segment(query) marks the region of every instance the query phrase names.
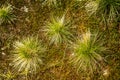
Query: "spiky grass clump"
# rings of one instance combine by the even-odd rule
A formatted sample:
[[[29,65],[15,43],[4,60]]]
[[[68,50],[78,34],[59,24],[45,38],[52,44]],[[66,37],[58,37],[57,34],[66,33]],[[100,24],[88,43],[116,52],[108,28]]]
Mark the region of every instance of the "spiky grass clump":
[[[45,30],[46,31],[46,35],[49,39],[51,45],[52,44],[58,45],[65,42],[69,42],[71,38],[72,35],[69,30],[70,28],[68,22],[65,22],[65,16],[61,17],[63,18],[53,18],[52,17],[51,22],[49,22]]]
[[[42,54],[45,50],[41,44],[42,43],[38,41],[38,38],[34,37],[27,37],[29,38],[24,38],[24,39],[20,41],[16,41],[14,45],[14,51],[15,53],[13,59],[13,63],[14,67],[18,69],[18,71],[27,71],[25,72],[32,71],[37,71],[35,70],[39,69],[40,66],[43,62],[41,58]]]
[[[119,16],[119,12],[120,2],[119,0],[96,0],[94,1],[90,1],[87,5],[87,11],[89,11],[93,14],[95,14],[106,19],[107,23],[108,22],[115,20],[117,20],[115,19]]]
[[[12,12],[13,9],[11,5],[7,5],[9,6],[2,6],[2,8],[0,8],[0,24],[5,23],[13,23],[15,19],[15,16]]]
[[[45,4],[49,6],[52,6],[57,4],[57,0],[44,0],[43,4]]]
[[[87,5],[86,3],[85,8],[87,12],[90,16],[96,13],[97,9],[99,4],[95,1],[89,1],[91,2],[87,2]]]
[[[104,51],[105,51],[105,47],[103,47],[103,42],[100,42],[99,38],[97,34],[91,34],[90,31],[82,35],[82,37],[79,41],[79,38],[75,44],[74,43],[74,48],[72,58],[71,56],[72,63],[76,66],[77,70],[78,71],[82,70],[88,72],[92,72],[98,68],[100,67],[100,63],[103,59],[101,55],[99,54]]]
[[[119,12],[120,2],[119,0],[100,0],[98,9],[98,13],[101,12],[99,13],[105,15],[103,16],[108,18],[108,22],[109,21],[116,19],[118,17],[119,13],[118,10]]]

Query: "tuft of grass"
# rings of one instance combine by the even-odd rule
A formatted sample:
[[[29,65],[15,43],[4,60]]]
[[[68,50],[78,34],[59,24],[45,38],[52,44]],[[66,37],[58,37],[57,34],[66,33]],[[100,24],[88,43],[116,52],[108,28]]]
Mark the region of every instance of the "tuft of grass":
[[[71,57],[71,61],[74,65],[75,67],[76,65],[77,71],[82,71],[82,70],[87,72],[91,72],[91,73],[95,70],[96,70],[101,66],[100,63],[102,60],[103,62],[103,58],[100,54],[107,49],[104,47],[103,46],[103,42],[99,42],[101,41],[99,36],[97,35],[99,34],[91,34],[89,30],[88,32],[82,35],[81,39],[79,39],[76,41],[77,42],[73,44],[73,53]]]
[[[57,4],[57,0],[44,0],[43,3],[44,4],[48,5],[49,6],[56,5]]]
[[[40,66],[43,62],[41,58],[42,57],[42,53],[44,53],[45,49],[42,45],[40,41],[39,42],[38,38],[34,37],[26,37],[28,38],[24,38],[24,39],[20,41],[16,41],[13,46],[14,46],[14,53],[15,53],[13,57],[13,64],[16,69],[18,69],[18,71],[24,71],[26,72],[31,71],[35,72],[36,70],[40,68]]]
[[[88,14],[90,11],[91,14],[95,14],[101,17],[106,20],[106,22],[110,23],[111,21],[115,21],[119,15],[119,13],[120,1],[118,0],[94,0],[96,1],[91,1],[87,3],[86,10],[87,8]]]
[[[94,1],[89,1],[91,2],[86,2],[85,8],[87,12],[90,16],[93,14],[95,14],[97,10],[99,5],[98,2]]]
[[[15,16],[12,12],[13,9],[11,5],[7,5],[9,6],[2,6],[0,9],[0,24],[5,23],[10,23],[10,24],[14,22],[15,18]]]
[[[109,22],[114,20],[118,17],[119,13],[118,10],[120,6],[120,1],[118,0],[100,0],[99,3],[98,9],[98,13],[102,14],[106,19],[107,17],[107,19]]]
[[[53,18],[52,17],[51,22],[50,21],[46,27],[45,32],[46,32],[46,36],[49,38],[50,44],[53,44],[58,45],[65,42],[69,42],[71,39],[72,35],[70,31],[69,32],[70,27],[68,22],[65,21],[65,16],[61,16],[63,17],[61,18],[56,17],[58,18]]]

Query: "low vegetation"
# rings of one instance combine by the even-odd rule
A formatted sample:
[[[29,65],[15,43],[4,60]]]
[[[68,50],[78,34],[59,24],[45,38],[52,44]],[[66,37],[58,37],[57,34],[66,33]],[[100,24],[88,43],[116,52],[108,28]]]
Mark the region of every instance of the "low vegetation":
[[[120,80],[120,22],[120,0],[0,0],[0,66],[0,80]]]

